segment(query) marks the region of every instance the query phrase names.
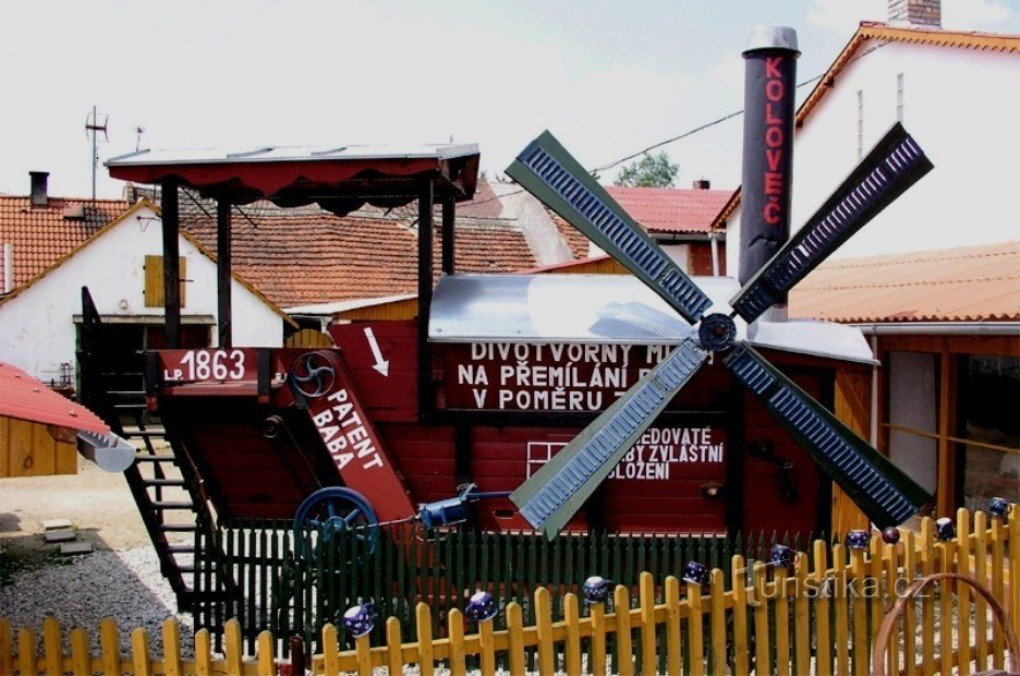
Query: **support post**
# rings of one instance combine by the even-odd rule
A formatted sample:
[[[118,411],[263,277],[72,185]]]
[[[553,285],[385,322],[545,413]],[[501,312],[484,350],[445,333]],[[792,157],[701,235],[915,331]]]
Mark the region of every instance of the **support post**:
[[[162,218],[163,267],[164,277],[164,308],[166,347],[170,349],[180,348],[181,340],[180,268],[179,253],[179,199],[177,182],[171,178],[163,181],[161,186]]]
[[[419,418],[425,418],[432,410],[431,394],[431,352],[428,340],[428,324],[433,288],[433,221],[434,187],[430,179],[422,184],[418,202],[418,362],[419,373],[418,388]]]
[[[455,219],[455,199],[453,195],[448,195],[443,197],[442,202],[442,272],[445,274],[454,274],[455,270],[455,237],[454,233]]]
[[[218,344],[220,348],[232,348],[232,307],[231,290],[232,282],[231,265],[231,203],[225,198],[221,197],[217,201],[217,284]]]

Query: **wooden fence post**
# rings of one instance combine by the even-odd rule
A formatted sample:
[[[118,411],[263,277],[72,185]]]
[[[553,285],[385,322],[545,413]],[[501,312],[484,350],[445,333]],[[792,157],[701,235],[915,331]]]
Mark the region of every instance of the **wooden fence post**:
[[[665,582],[665,589],[667,645],[667,673],[671,676],[679,676],[681,669],[681,605],[679,580],[674,576],[668,576]]]
[[[704,672],[704,640],[703,617],[702,598],[700,585],[686,581],[685,586],[687,603],[689,608],[688,623],[689,636],[688,641],[689,647],[689,669],[691,676],[702,676]]]
[[[735,674],[748,674],[750,670],[748,651],[748,635],[747,612],[748,607],[747,590],[747,575],[746,564],[743,556],[738,554],[733,556],[731,560],[731,582],[733,594],[733,647],[734,657],[733,670]]]
[[[957,584],[957,604],[958,640],[956,649],[959,656],[958,667],[961,676],[969,676],[971,656],[969,633],[971,625],[971,613],[970,590],[969,585],[963,584]],[[965,575],[971,575],[971,553],[970,520],[969,511],[965,508],[960,508],[957,512],[957,533],[956,548],[957,554],[956,571]],[[895,644],[896,640],[890,643]]]
[[[431,612],[430,607],[425,602],[419,602],[416,608],[417,637],[419,652],[419,664],[421,676],[431,676],[434,672],[434,661]]]
[[[0,672],[7,674],[12,674],[14,670],[13,643],[11,627],[10,623],[7,618],[0,617]]]
[[[131,631],[132,656],[132,660],[134,671],[134,676],[152,676],[151,656],[149,650],[149,641],[147,632],[144,628],[138,627]],[[49,673],[60,673],[59,671]]]
[[[536,631],[537,634],[539,674],[552,674],[554,670],[554,649],[552,635],[552,611],[549,590],[545,587],[539,587],[535,588],[534,595]]]
[[[72,671],[75,676],[91,676],[92,673],[89,640],[86,629],[79,627],[72,630],[70,638],[72,665]]]
[[[789,676],[791,664],[790,655],[789,630],[790,624],[789,601],[787,584],[788,578],[787,570],[783,567],[776,567],[774,570],[773,583],[775,591],[774,599],[775,649],[775,672],[780,676]]]
[[[18,647],[19,657],[18,661],[21,674],[32,675],[38,674],[37,657],[37,647],[35,634],[31,629],[23,628],[18,631]]]
[[[61,632],[59,623],[56,618],[48,615],[43,622],[44,664],[48,676],[63,673],[62,665],[63,659],[61,643]]]
[[[236,619],[231,618],[224,625],[224,650],[226,673],[230,676],[242,676],[243,670],[243,642],[240,622]]]
[[[495,672],[495,643],[493,625],[493,620],[489,619],[478,623],[478,629],[480,641],[480,669],[482,676],[492,676]]]
[[[605,617],[605,603],[592,603],[589,608],[592,625],[591,654],[591,661],[590,670],[593,675],[604,675],[607,670],[606,636]]]
[[[276,676],[277,672],[277,668],[275,660],[275,642],[272,634],[269,630],[264,630],[257,636],[257,672],[258,676]]]
[[[326,676],[337,676],[340,672],[339,642],[337,629],[333,624],[327,623],[322,627],[323,659],[324,667]]]
[[[816,644],[815,667],[817,676],[832,676],[831,608],[830,603],[830,594],[822,591],[827,590],[832,581],[829,576],[827,544],[824,540],[815,540],[813,550],[813,580],[819,592],[815,600],[815,620]]]
[[[105,676],[120,676],[121,671],[120,662],[120,656],[119,633],[116,622],[111,618],[105,618],[100,623],[100,642],[102,653],[103,667]]]
[[[974,578],[980,584],[987,586],[988,580],[987,560],[988,538],[986,515],[982,512],[977,512],[974,516],[974,534],[975,538],[974,553]],[[975,671],[983,671],[988,665],[988,647],[987,604],[981,596],[976,594],[975,603],[975,635],[977,639],[975,647]]]
[[[710,616],[710,664],[712,673],[717,676],[723,676],[727,671],[726,646],[725,592],[722,570],[714,569],[711,574],[709,604]]]
[[[209,631],[203,628],[195,632],[195,664],[196,676],[213,676],[211,637]]]
[[[162,629],[164,661],[164,673],[168,676],[183,676],[183,674],[180,639],[180,628],[177,620],[172,617],[163,622]]]
[[[648,572],[642,572],[639,579],[640,622],[641,620],[640,635],[642,651],[641,656],[641,671],[644,676],[656,676],[658,669],[656,650],[655,599],[655,585],[653,575]]]
[[[841,675],[850,674],[848,582],[846,551],[842,544],[836,543],[832,548],[832,566],[836,599],[834,604],[835,620],[835,636],[836,652],[835,673]]]
[[[765,674],[771,672],[769,624],[768,619],[768,594],[766,586],[766,568],[764,563],[757,561],[754,565],[752,573],[754,601],[755,605],[754,610],[755,652],[755,673]]]
[[[507,605],[506,612],[506,618],[508,630],[508,651],[509,671],[512,676],[525,676],[525,654],[523,638],[523,617],[522,608],[517,602],[512,602]]]
[[[619,676],[633,676],[634,660],[632,645],[630,613],[630,591],[625,585],[617,585],[614,594],[616,629],[616,644],[617,666]]]
[[[464,676],[466,669],[464,647],[464,616],[460,609],[452,608],[448,614],[447,621],[450,652],[449,659],[451,676]]]
[[[564,597],[564,620],[566,628],[565,655],[565,669],[567,674],[579,674],[581,670],[581,650],[579,602],[577,596],[572,593],[567,593]],[[653,640],[654,638],[654,627],[653,629]]]
[[[794,654],[797,673],[806,673],[810,671],[810,644],[811,640],[808,598],[807,594],[808,568],[808,557],[804,555],[798,555],[795,560],[794,613]]]

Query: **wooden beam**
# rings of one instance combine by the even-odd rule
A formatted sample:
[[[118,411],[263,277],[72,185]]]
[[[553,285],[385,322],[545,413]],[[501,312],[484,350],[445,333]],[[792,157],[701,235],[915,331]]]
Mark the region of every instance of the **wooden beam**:
[[[454,233],[455,219],[455,198],[451,195],[447,195],[442,198],[442,237],[441,241],[442,249],[442,255],[441,267],[443,274],[454,274],[455,270],[455,237]]]
[[[431,389],[431,352],[428,340],[428,323],[433,290],[433,222],[434,188],[432,181],[428,180],[422,184],[418,201],[418,351],[418,384],[419,418],[425,417],[432,410]]]
[[[231,270],[232,264],[231,239],[231,210],[232,206],[227,199],[222,197],[217,200],[217,285],[218,345],[222,348],[232,348],[232,300],[231,296],[232,276]]]
[[[944,346],[940,354],[939,365],[938,416],[937,467],[937,481],[936,492],[937,516],[950,516],[952,509],[951,473],[950,468],[952,464],[950,456],[949,428],[950,422],[950,357],[948,348]]]
[[[170,349],[180,348],[181,342],[180,260],[179,243],[179,199],[177,182],[171,179],[163,181],[161,188],[162,219],[163,268],[164,278],[164,311],[166,347]]]
[[[1020,356],[1020,340],[1013,336],[954,335],[950,336],[930,335],[880,335],[880,343],[882,351],[900,351],[941,353],[945,350],[952,354],[975,354],[1005,356]]]

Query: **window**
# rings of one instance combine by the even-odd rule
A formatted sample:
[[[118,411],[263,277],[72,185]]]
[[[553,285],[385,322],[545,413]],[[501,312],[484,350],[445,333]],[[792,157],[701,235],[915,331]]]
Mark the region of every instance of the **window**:
[[[146,307],[164,307],[164,278],[163,257],[156,255],[146,255],[144,264],[145,278],[144,299]],[[179,265],[180,287],[180,304],[182,308],[186,306],[187,259],[181,256]]]

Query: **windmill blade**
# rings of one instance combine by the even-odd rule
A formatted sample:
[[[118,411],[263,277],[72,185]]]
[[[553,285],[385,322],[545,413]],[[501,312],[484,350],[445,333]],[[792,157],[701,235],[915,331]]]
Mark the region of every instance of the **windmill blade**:
[[[532,194],[612,256],[657,293],[690,323],[695,324],[711,304],[710,300],[660,247],[654,243],[640,227],[566,150],[547,130],[526,147],[507,170],[508,174]]]
[[[932,497],[884,456],[844,425],[821,405],[775,368],[746,343],[740,343],[723,361],[737,377],[765,406],[770,413],[798,442],[821,467],[829,477],[839,485],[874,523],[883,528],[900,524],[915,514],[931,501]]]
[[[668,357],[613,404],[535,474],[511,494],[510,498],[528,521],[550,539],[554,538],[674,397],[697,371],[707,358],[707,354],[695,345],[694,341],[685,339]]]
[[[929,171],[933,166],[915,141],[897,122],[892,128],[799,231],[776,254],[770,261],[749,280],[731,302],[732,309],[748,322],[752,322],[774,303],[782,299],[789,290],[861,228]]]

